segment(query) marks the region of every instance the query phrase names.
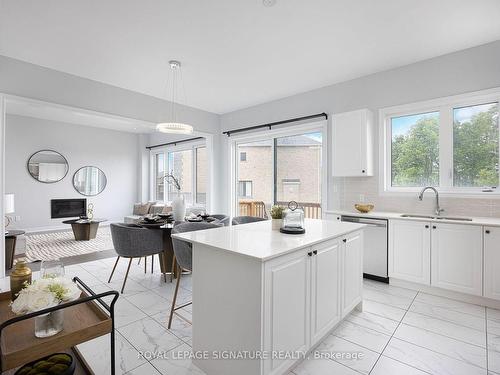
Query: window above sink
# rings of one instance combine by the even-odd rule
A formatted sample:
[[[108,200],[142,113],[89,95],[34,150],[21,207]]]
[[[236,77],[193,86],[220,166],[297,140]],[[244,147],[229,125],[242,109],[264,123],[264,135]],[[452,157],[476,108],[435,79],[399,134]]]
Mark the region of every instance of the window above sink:
[[[489,196],[500,196],[500,172],[500,143],[499,118],[500,88],[384,109],[380,110],[380,122],[383,126],[381,133],[381,189],[382,193],[415,193],[425,186],[433,186],[446,195]]]

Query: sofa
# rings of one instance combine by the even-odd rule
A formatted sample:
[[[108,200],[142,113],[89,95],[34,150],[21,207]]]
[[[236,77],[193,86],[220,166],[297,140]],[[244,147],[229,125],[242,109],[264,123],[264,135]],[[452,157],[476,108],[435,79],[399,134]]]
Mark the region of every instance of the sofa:
[[[150,214],[155,215],[162,213],[169,213],[172,211],[171,202],[164,203],[164,202],[150,201],[146,203],[135,203],[133,209],[133,213],[130,215],[124,217],[124,223],[131,224],[137,224],[143,216]],[[197,214],[201,213],[205,211],[205,207],[199,206],[191,206],[186,208],[186,216],[192,213]]]

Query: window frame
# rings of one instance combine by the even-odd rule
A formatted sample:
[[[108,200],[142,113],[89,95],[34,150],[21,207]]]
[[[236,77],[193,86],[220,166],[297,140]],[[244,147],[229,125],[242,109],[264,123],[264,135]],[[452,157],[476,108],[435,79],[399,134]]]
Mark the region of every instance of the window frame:
[[[165,173],[170,172],[169,165],[169,153],[190,150],[192,151],[192,169],[191,182],[193,189],[192,193],[193,201],[188,203],[192,206],[201,206],[206,207],[208,202],[208,197],[209,181],[207,181],[206,192],[206,203],[201,203],[197,201],[198,192],[197,191],[197,163],[196,156],[198,148],[207,148],[207,145],[205,141],[198,141],[196,142],[191,142],[183,144],[163,147],[154,149],[150,151],[150,159],[153,173],[150,177],[150,183],[152,187],[150,194],[151,200],[158,201],[162,201],[156,199],[155,183],[156,163],[156,155],[160,154],[164,154],[164,169]],[[170,191],[166,185],[164,188],[164,196],[163,203],[167,203],[172,201],[173,197],[170,196]]]
[[[437,190],[444,195],[454,196],[477,197],[483,198],[488,197],[500,198],[500,185],[492,192],[483,192],[481,187],[453,187],[453,109],[496,102],[500,112],[500,88],[486,90],[441,98],[398,106],[384,108],[379,110],[379,127],[380,131],[379,138],[379,168],[380,172],[379,189],[381,195],[414,195],[424,187],[393,187],[391,178],[392,174],[392,138],[391,117],[406,116],[432,112],[439,112],[439,186],[436,186]]]
[[[157,175],[157,164],[158,155],[163,155],[163,162],[164,174],[165,172],[165,154],[164,152],[160,152],[152,151],[150,161],[151,159],[152,166],[151,170],[152,172],[150,180],[151,186],[152,186],[151,191],[150,197],[153,198],[149,200],[160,201],[165,201],[166,191],[165,187],[165,183],[164,182],[163,189],[163,199],[158,199],[157,194],[157,183],[156,179]]]

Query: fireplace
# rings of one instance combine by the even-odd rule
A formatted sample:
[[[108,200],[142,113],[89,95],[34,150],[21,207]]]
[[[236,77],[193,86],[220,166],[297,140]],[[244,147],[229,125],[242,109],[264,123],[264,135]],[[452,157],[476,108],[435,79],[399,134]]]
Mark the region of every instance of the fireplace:
[[[82,216],[86,216],[86,211],[87,203],[85,198],[81,199],[51,199],[51,219],[59,218],[78,217]]]

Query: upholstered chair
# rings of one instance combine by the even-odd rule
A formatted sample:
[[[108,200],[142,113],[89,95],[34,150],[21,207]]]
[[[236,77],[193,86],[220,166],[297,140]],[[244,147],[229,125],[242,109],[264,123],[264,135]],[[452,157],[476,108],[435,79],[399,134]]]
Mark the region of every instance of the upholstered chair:
[[[116,223],[111,223],[110,226],[114,248],[118,256],[108,281],[108,284],[111,280],[117,265],[121,257],[130,259],[129,261],[126,273],[121,290],[121,293],[123,293],[125,286],[132,261],[135,258],[145,257],[161,253],[163,250],[163,232],[160,230],[153,230],[140,227],[134,224]]]
[[[209,215],[212,217],[218,220],[216,221],[224,226],[228,226],[230,222],[230,217],[226,215],[222,214],[215,214],[213,215]]]
[[[168,323],[168,329],[172,328],[171,327],[173,316],[175,314],[179,315],[176,311],[193,303],[192,301],[178,306],[176,306],[176,301],[181,278],[182,274],[182,270],[192,271],[192,244],[172,237],[172,241],[175,258],[178,268],[176,285],[172,302],[171,311]],[[215,228],[220,228],[223,224],[204,223],[206,222],[186,222],[175,225],[171,233],[175,234]]]
[[[237,216],[232,219],[232,223],[233,225],[237,225],[250,223],[262,221],[268,220],[267,219],[259,217],[249,216]]]

